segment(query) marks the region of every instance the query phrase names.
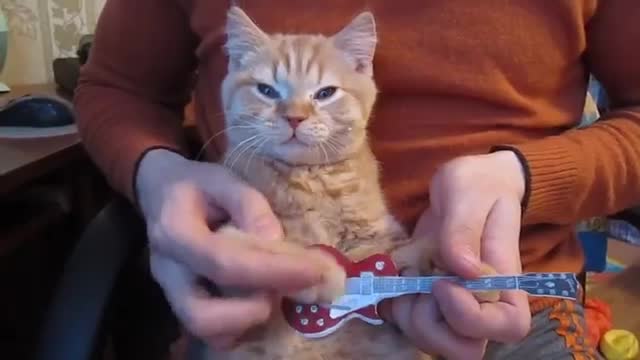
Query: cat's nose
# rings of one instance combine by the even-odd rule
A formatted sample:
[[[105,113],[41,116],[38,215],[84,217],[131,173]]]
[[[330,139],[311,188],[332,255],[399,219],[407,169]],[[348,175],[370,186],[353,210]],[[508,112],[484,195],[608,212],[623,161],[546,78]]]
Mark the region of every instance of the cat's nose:
[[[306,120],[306,117],[298,116],[287,116],[286,119],[290,125],[292,129],[294,129],[295,130],[302,122]]]

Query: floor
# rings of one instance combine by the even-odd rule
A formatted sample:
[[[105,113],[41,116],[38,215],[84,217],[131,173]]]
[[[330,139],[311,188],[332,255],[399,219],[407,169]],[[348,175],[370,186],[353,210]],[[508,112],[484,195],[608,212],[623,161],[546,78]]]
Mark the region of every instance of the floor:
[[[598,298],[606,302],[611,306],[613,319],[613,325],[615,328],[624,329],[631,331],[640,339],[640,247],[628,245],[611,239],[608,250],[609,256],[627,266],[623,271],[604,281],[598,281],[588,286],[587,296]]]

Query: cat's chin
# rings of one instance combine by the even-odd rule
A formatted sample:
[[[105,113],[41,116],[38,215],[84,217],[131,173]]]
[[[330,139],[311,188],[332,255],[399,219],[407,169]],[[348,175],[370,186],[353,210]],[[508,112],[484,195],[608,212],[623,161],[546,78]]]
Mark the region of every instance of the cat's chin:
[[[333,151],[328,147],[322,148],[320,144],[307,144],[295,139],[295,141],[290,140],[273,147],[269,151],[268,157],[287,164],[291,166],[307,166],[330,165],[344,161],[354,156],[362,147],[364,143],[356,144],[342,148],[339,153]]]
[[[308,166],[331,165],[348,159],[351,155],[351,153],[331,154],[325,154],[321,149],[305,146],[294,150],[289,148],[281,151],[275,151],[273,155],[272,154],[273,159],[287,164],[291,166]]]

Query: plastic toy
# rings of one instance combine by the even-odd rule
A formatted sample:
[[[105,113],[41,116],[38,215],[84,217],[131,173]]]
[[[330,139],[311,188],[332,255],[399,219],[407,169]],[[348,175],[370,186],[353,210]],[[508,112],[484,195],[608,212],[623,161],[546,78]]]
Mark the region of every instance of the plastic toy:
[[[317,246],[332,255],[345,270],[347,277],[344,295],[329,304],[300,304],[284,298],[282,308],[285,319],[291,327],[307,338],[319,338],[330,335],[351,319],[359,319],[373,325],[379,325],[383,323],[377,312],[377,306],[382,300],[408,294],[423,293],[431,293],[432,285],[437,281],[444,280],[456,283],[472,291],[523,290],[533,296],[544,296],[571,299],[576,300],[578,283],[574,273],[532,273],[520,275],[512,275],[484,276],[476,279],[468,280],[453,276],[402,277],[398,275],[398,271],[390,256],[385,254],[375,254],[357,262],[352,262],[337,250],[326,246]]]
[[[600,342],[600,350],[606,358],[608,360],[630,360],[637,359],[639,352],[639,342],[635,335],[629,331],[620,329],[613,329],[605,333]]]

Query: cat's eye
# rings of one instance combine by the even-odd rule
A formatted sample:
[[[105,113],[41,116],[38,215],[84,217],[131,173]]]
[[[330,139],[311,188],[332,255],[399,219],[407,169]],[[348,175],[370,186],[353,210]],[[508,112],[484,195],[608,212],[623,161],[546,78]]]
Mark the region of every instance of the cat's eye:
[[[260,84],[257,84],[257,88],[260,93],[265,96],[272,99],[276,99],[280,98],[280,95],[277,90],[273,87],[267,84],[262,83],[258,83]]]
[[[317,91],[314,95],[314,99],[319,100],[323,100],[329,98],[335,94],[337,90],[337,87],[333,86],[327,86]]]

